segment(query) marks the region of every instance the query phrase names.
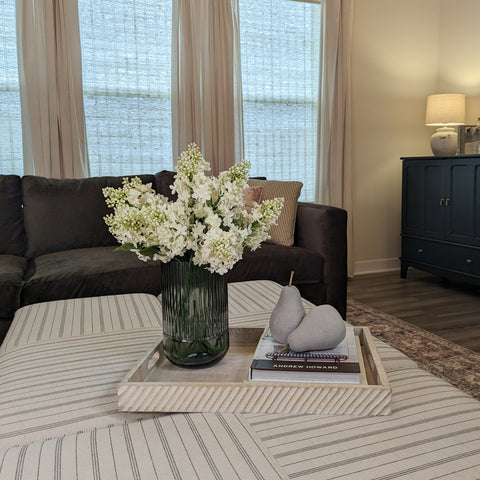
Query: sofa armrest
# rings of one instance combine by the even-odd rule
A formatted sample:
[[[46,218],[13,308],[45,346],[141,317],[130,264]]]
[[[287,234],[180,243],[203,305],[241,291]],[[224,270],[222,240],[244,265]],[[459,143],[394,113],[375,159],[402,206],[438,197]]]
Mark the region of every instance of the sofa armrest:
[[[295,232],[295,245],[317,252],[323,256],[325,261],[324,272],[324,281],[326,289],[326,302],[336,308],[342,316],[346,319],[347,271],[347,212],[341,208],[311,203],[299,202],[297,212]]]

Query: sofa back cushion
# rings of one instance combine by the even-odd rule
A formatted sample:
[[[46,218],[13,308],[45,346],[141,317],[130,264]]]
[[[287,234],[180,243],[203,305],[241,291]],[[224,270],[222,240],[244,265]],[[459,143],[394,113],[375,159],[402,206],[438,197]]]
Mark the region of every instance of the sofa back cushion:
[[[17,255],[23,255],[25,251],[25,241],[22,204],[21,177],[14,175],[0,175],[0,254]]]
[[[154,187],[156,192],[166,197],[171,201],[176,201],[177,195],[172,193],[170,187],[173,183],[176,172],[172,171],[163,170],[155,174],[155,183]]]
[[[113,212],[106,205],[102,190],[105,186],[118,187],[122,185],[122,177],[94,177],[82,179],[53,179],[36,176],[25,176],[22,180],[25,228],[27,240],[27,258],[33,258],[43,254],[81,248],[117,245],[117,242],[109,232],[103,218],[107,214]],[[154,175],[137,175],[145,183],[155,183]]]

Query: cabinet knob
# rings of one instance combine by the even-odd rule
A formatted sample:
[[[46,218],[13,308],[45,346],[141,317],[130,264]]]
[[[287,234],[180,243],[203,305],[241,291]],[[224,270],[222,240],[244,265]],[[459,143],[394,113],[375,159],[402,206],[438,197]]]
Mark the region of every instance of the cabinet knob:
[[[474,263],[473,262],[473,260],[468,258],[466,260],[467,265],[468,264]]]
[[[449,206],[450,202],[450,198],[446,198],[445,203],[446,206]]]
[[[445,198],[441,198],[439,204],[441,206],[443,206],[445,200],[443,199]]]
[[[418,248],[417,251],[419,253],[423,253],[423,249],[422,248]]]

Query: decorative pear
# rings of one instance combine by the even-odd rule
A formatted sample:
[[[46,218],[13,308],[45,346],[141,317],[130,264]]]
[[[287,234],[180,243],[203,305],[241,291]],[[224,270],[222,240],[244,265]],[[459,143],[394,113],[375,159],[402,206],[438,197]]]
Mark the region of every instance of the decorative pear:
[[[335,347],[345,338],[346,332],[345,322],[337,310],[333,307],[329,305],[321,305],[315,307],[308,313],[305,316],[297,328],[288,335],[287,341],[290,349],[296,352],[301,352],[311,350],[320,350],[331,349]]]
[[[288,285],[282,288],[279,299],[271,314],[269,325],[272,336],[278,343],[287,343],[287,336],[299,325],[306,313],[304,308],[299,290],[295,286],[291,285],[293,275],[293,271]]]

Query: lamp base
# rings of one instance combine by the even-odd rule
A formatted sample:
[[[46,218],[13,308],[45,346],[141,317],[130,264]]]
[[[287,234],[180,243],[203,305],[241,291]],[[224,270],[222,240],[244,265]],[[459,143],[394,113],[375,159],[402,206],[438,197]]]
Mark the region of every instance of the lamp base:
[[[449,156],[457,154],[457,141],[458,137],[456,132],[453,128],[449,127],[442,127],[437,129],[435,133],[431,137],[431,144],[432,152],[437,156]]]

